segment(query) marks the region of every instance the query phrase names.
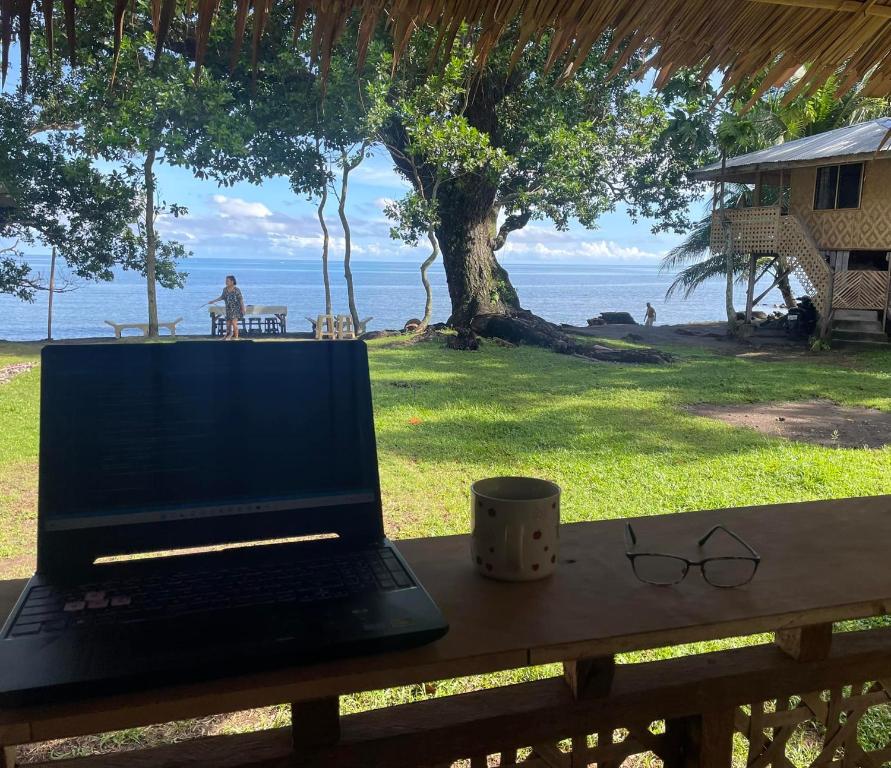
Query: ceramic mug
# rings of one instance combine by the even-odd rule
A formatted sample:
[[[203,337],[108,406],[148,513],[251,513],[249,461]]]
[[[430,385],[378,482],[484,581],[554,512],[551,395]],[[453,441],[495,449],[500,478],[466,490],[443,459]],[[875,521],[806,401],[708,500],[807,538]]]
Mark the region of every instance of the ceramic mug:
[[[511,581],[526,581],[547,577],[555,571],[558,555],[561,487],[549,481],[527,477],[497,477],[476,481],[471,487],[471,511],[472,523],[471,544],[473,563],[482,575],[496,579]]]

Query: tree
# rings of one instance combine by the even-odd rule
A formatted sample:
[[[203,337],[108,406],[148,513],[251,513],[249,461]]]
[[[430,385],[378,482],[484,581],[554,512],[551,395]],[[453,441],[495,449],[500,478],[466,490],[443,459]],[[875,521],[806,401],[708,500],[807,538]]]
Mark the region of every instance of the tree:
[[[0,183],[5,191],[5,204],[0,207],[0,237],[15,241],[0,252],[0,293],[12,294],[25,301],[33,301],[37,291],[48,290],[48,286],[31,268],[23,254],[23,247],[36,245],[56,249],[73,274],[80,278],[94,280],[112,280],[115,266],[145,272],[138,236],[127,226],[135,217],[138,209],[137,191],[130,180],[120,173],[101,173],[92,166],[90,159],[69,142],[69,137],[31,97],[20,94],[1,94],[0,100]],[[173,285],[178,277],[170,262],[162,261],[157,275],[163,284]]]
[[[342,56],[332,65],[323,93],[320,81],[309,62],[310,39],[288,33],[288,22],[283,7],[274,7],[264,40],[263,56],[249,65],[241,58],[224,60],[222,53],[229,42],[224,33],[217,49],[208,56],[205,68],[213,71],[215,77],[228,80],[241,107],[250,118],[254,130],[242,178],[255,182],[274,176],[286,176],[294,193],[318,201],[316,212],[322,236],[321,258],[326,314],[333,314],[329,271],[330,235],[324,212],[331,195],[338,201],[337,214],[344,232],[344,272],[351,316],[357,328],[359,321],[355,289],[351,270],[352,238],[347,209],[350,173],[363,161],[369,149],[362,121],[362,112],[356,108],[357,65],[354,46],[351,54],[345,46]],[[255,66],[263,71],[255,78]],[[226,29],[224,18],[220,28]]]
[[[439,189],[446,180],[456,180],[465,175],[503,170],[507,161],[505,153],[490,146],[487,135],[468,127],[464,121],[454,119],[449,107],[464,87],[464,69],[466,63],[454,57],[439,73],[431,73],[424,86],[393,99],[385,76],[374,81],[369,89],[370,106],[367,120],[368,132],[394,156],[399,158],[403,172],[407,171],[413,188],[403,199],[387,205],[384,213],[396,223],[391,229],[391,236],[415,247],[425,235],[431,246],[431,251],[420,267],[421,280],[425,293],[424,313],[418,331],[423,331],[430,323],[432,316],[432,290],[427,273],[439,254],[439,244],[436,233],[440,224]],[[390,143],[388,131],[395,122],[405,127],[404,140],[399,146]]]
[[[686,225],[685,210],[696,189],[686,180],[685,169],[694,166],[709,142],[707,99],[692,79],[675,84],[663,94],[644,95],[632,86],[632,74],[643,62],[633,54],[612,78],[613,61],[603,61],[608,43],[603,40],[569,81],[561,85],[555,72],[544,74],[548,39],[528,48],[512,68],[510,59],[515,39],[508,35],[492,50],[482,71],[475,67],[471,47],[455,47],[446,66],[456,71],[459,84],[446,99],[431,104],[432,112],[400,110],[399,106],[430,87],[429,65],[433,35],[424,29],[413,37],[394,75],[386,59],[378,70],[376,90],[384,90],[393,111],[379,130],[395,164],[422,200],[431,201],[436,186],[436,238],[442,251],[452,306],[451,324],[467,327],[478,314],[507,313],[520,309],[519,298],[497,256],[510,234],[533,220],[547,218],[563,230],[574,220],[593,228],[599,215],[623,203],[632,217],[647,216],[658,219],[657,228],[680,229]],[[474,171],[462,172],[461,167],[480,161]],[[421,148],[415,139],[423,134],[430,140]],[[443,167],[457,171],[442,179]]]
[[[225,84],[204,72],[196,81],[194,68],[185,57],[170,51],[156,50],[151,3],[134,3],[128,20],[135,31],[119,40],[108,39],[112,9],[104,4],[91,4],[84,9],[78,43],[78,64],[53,104],[60,118],[78,125],[79,129],[70,142],[79,152],[121,165],[122,173],[141,189],[141,210],[136,227],[137,242],[144,268],[150,337],[158,334],[157,285],[177,262],[189,254],[181,244],[160,238],[156,229],[159,216],[179,216],[187,212],[182,206],[159,199],[155,166],[164,162],[192,168],[200,178],[211,177],[224,184],[244,174],[244,155],[252,129],[249,120],[237,111],[237,104]],[[167,36],[171,46],[182,45],[185,38],[191,39],[188,25],[178,26]],[[184,275],[176,273],[178,278],[166,285],[181,285]]]

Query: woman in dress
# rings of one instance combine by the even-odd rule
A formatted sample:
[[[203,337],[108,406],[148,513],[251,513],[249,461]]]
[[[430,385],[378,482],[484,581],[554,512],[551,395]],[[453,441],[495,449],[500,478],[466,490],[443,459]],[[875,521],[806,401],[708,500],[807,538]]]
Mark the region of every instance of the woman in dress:
[[[227,324],[227,332],[224,340],[239,339],[239,321],[243,319],[246,311],[243,297],[234,275],[227,275],[226,284],[220,296],[206,303],[208,305],[223,301],[225,305],[225,316]]]

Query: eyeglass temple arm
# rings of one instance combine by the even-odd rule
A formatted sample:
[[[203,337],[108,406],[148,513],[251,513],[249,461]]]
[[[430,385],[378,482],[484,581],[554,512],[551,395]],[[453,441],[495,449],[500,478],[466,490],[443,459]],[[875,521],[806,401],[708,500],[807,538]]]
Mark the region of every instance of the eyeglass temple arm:
[[[701,547],[709,540],[714,533],[720,530],[725,532],[743,546],[755,557],[760,559],[760,556],[754,548],[738,535],[723,525],[719,524],[713,527],[708,533],[699,540],[698,545]]]
[[[637,542],[636,536],[632,527],[630,523],[626,523],[625,530],[626,550],[631,550],[636,546]]]

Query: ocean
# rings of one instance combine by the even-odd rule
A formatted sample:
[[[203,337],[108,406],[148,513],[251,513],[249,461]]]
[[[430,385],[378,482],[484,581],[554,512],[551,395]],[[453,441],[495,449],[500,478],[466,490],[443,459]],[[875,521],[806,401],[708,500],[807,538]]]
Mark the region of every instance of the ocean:
[[[629,311],[641,323],[647,300],[657,309],[657,325],[720,320],[724,314],[724,284],[720,279],[703,286],[687,301],[678,296],[666,301],[665,294],[673,276],[660,273],[657,265],[616,263],[573,264],[561,262],[514,263],[505,264],[524,307],[554,322],[580,324],[603,311]],[[220,295],[226,274],[235,274],[247,304],[287,305],[290,331],[310,330],[305,315],[314,317],[325,309],[320,262],[282,258],[225,258],[193,257],[182,263],[189,277],[183,290],[158,290],[159,320],[168,322],[182,316],[178,334],[208,334],[209,315],[202,303]],[[146,322],[145,282],[137,273],[122,271],[110,282],[72,281],[70,292],[55,294],[53,313],[53,337],[58,338],[112,337],[114,331],[102,321]],[[419,275],[419,264],[406,261],[382,261],[360,260],[352,264],[359,317],[373,317],[368,330],[401,328],[407,319],[423,315],[424,294]],[[34,303],[25,303],[7,295],[0,295],[0,340],[37,340],[47,337],[47,293],[41,292]],[[440,261],[429,270],[434,300],[434,321],[447,321],[450,307],[444,272]],[[335,314],[349,312],[341,263],[332,258],[330,269]],[[48,275],[49,256],[36,255],[27,257],[34,270]],[[768,311],[782,299],[776,290],[766,298]],[[744,286],[737,286],[736,307],[744,307]],[[57,270],[64,276],[64,265]]]

